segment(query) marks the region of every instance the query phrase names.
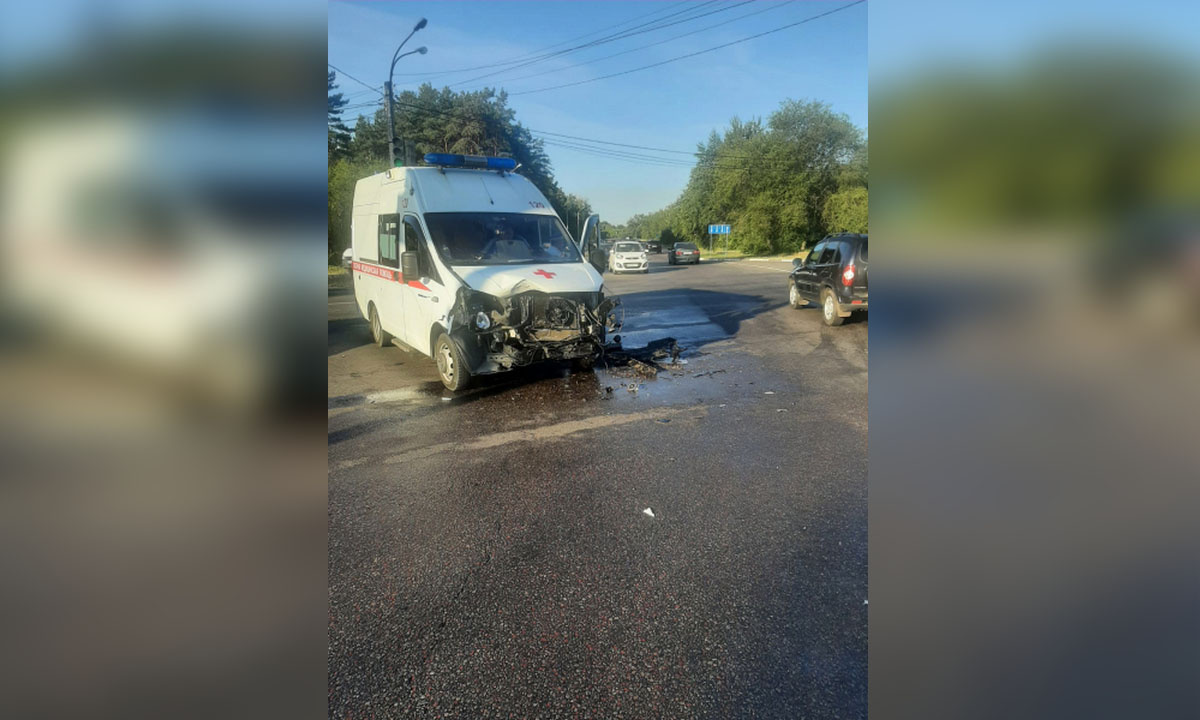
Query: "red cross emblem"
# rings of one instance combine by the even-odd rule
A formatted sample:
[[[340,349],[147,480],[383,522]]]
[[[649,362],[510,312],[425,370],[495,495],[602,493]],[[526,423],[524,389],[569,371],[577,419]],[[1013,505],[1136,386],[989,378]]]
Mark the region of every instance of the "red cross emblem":
[[[557,273],[548,272],[543,269],[537,269],[533,274],[542,276],[547,279],[554,277]]]

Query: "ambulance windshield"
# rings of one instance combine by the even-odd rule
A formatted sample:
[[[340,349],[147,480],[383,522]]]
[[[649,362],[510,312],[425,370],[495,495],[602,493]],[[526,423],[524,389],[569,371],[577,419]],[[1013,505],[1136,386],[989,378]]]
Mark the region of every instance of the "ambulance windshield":
[[[443,260],[450,265],[486,265],[566,263],[583,262],[579,252],[556,216],[540,214],[506,213],[427,213],[425,217],[433,245]]]

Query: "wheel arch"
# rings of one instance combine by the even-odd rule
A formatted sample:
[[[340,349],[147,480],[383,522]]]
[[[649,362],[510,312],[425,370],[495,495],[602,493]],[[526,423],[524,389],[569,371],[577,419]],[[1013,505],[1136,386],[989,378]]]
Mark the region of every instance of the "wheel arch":
[[[444,326],[439,322],[435,322],[431,325],[426,354],[431,358],[433,357],[437,340],[442,333],[447,332]]]

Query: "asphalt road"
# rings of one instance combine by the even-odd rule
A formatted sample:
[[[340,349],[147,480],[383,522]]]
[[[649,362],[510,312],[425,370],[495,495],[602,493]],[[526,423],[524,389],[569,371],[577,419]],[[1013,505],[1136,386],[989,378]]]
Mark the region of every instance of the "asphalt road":
[[[606,276],[607,287],[624,298],[626,347],[671,335],[687,348],[683,363],[646,380],[604,371],[575,374],[555,365],[489,378],[478,389],[455,399],[444,393],[429,359],[394,348],[375,349],[348,293],[331,290],[329,314],[329,713],[334,718],[449,717],[708,717],[851,718],[867,716],[867,321],[827,329],[816,306],[795,311],[786,304],[786,264],[750,261],[668,267],[658,255],[649,275]]]

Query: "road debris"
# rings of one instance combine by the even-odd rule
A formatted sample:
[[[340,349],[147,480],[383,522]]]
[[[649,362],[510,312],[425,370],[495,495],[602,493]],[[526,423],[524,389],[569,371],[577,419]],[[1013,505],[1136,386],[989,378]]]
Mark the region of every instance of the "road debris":
[[[619,377],[628,377],[639,376],[651,379],[655,378],[660,370],[666,370],[660,363],[670,357],[672,363],[686,363],[686,360],[680,361],[679,356],[684,349],[679,346],[674,338],[669,337],[653,341],[641,348],[626,349],[621,346],[618,338],[606,346],[603,359],[604,365],[610,373]]]
[[[643,513],[651,517],[656,517],[654,513],[650,507],[648,507],[643,510]]]
[[[764,395],[773,395],[776,393],[773,391],[764,391]]]
[[[653,378],[657,376],[658,370],[657,366],[632,357],[629,358],[627,367],[635,373],[648,378]]]

